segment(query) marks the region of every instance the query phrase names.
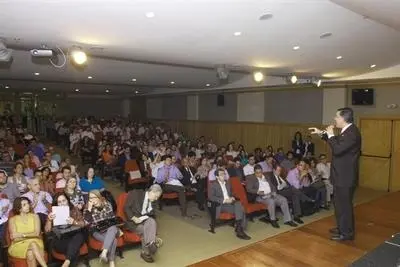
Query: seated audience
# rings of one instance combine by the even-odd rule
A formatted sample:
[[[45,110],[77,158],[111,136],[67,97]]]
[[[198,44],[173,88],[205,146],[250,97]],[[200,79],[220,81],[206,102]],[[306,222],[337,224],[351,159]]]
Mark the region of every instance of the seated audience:
[[[227,180],[229,179],[229,175],[226,169],[225,168],[225,164],[221,157],[221,159],[219,159],[217,157],[217,162],[209,172],[208,177],[208,181],[214,181],[216,180],[216,176],[215,176],[217,168],[218,169],[223,169],[225,173],[225,180]]]
[[[262,203],[267,206],[270,220],[271,224],[274,228],[280,228],[276,218],[276,206],[279,206],[284,216],[284,224],[294,227],[298,226],[292,220],[287,200],[285,197],[277,193],[277,190],[270,180],[265,178],[262,168],[258,163],[254,168],[254,175],[246,176],[246,186],[247,192],[251,194],[252,198],[256,201]]]
[[[293,152],[289,151],[286,155],[286,158],[283,159],[280,164],[286,171],[288,171],[292,169],[296,166],[296,164]]]
[[[7,174],[4,170],[0,170],[0,194],[6,196],[7,198],[10,202],[12,204],[16,198],[20,196],[20,193],[16,184],[14,183],[8,183],[7,180]]]
[[[87,172],[87,176],[80,179],[79,187],[83,193],[88,193],[93,190],[97,190],[102,191],[106,188],[105,187],[102,179],[96,176],[95,175],[94,170],[93,168],[89,168]]]
[[[262,168],[263,173],[272,172],[274,164],[275,164],[274,158],[273,158],[272,154],[265,156],[265,160],[258,163]]]
[[[65,166],[63,167],[62,167],[61,171],[62,175],[60,180],[59,178],[56,183],[56,189],[64,189],[66,185],[67,180],[70,178],[71,174],[71,168],[69,166]]]
[[[87,207],[83,213],[85,221],[92,226],[94,226],[98,223],[105,220],[114,218],[115,216],[111,203],[110,203],[103,198],[99,190],[91,190],[89,193],[89,198]],[[100,255],[100,260],[106,262],[108,261],[110,267],[115,267],[115,257],[117,245],[117,238],[122,234],[117,226],[113,225],[108,228],[104,232],[100,232],[95,230],[91,235],[97,240],[103,242],[103,249]]]
[[[14,216],[9,219],[9,227],[11,243],[8,249],[8,252],[10,256],[18,258],[27,259],[27,266],[37,266],[37,263],[43,267],[48,267],[44,257],[44,247],[42,239],[40,235],[40,219],[36,214],[32,212],[31,203],[29,199],[25,197],[20,197],[14,200],[13,211]]]
[[[218,218],[221,212],[234,213],[236,222],[235,225],[235,232],[237,237],[241,239],[248,240],[252,238],[243,231],[246,227],[246,215],[243,207],[239,200],[235,199],[232,194],[232,187],[230,182],[225,180],[225,170],[220,168],[215,171],[216,180],[210,183],[208,190],[208,194],[209,200],[218,204],[216,208],[216,218]]]
[[[68,198],[72,205],[80,211],[82,211],[85,204],[85,202],[84,197],[82,193],[77,187],[77,181],[75,177],[70,177],[67,182],[66,186],[64,190],[65,194]]]
[[[195,191],[196,197],[196,201],[200,210],[204,210],[205,198],[205,191],[206,181],[205,179],[201,179],[199,175],[197,175],[196,168],[189,166],[189,162],[187,158],[183,158],[181,162],[182,166],[180,170],[183,176],[182,180],[181,180],[183,185],[190,191],[193,187],[193,191]]]
[[[84,244],[85,240],[85,236],[83,232],[82,232],[85,225],[83,218],[82,213],[74,207],[65,194],[61,192],[55,195],[53,201],[53,206],[68,206],[70,210],[70,216],[65,223],[65,225],[74,225],[80,227],[82,227],[82,231],[73,232],[73,233],[66,236],[62,236],[61,238],[57,238],[53,240],[52,247],[58,252],[64,254],[66,258],[61,267],[77,266],[77,262],[79,255],[80,247]],[[56,217],[56,213],[49,213],[47,222],[45,226],[45,232],[51,232],[53,227],[53,222]]]
[[[333,186],[330,181],[330,163],[327,162],[327,158],[325,154],[321,154],[319,157],[319,162],[316,167],[320,176],[326,187],[327,193],[326,197],[328,205],[330,204],[331,200],[331,196],[333,193]]]
[[[254,174],[254,167],[256,163],[255,156],[253,154],[249,154],[248,157],[248,164],[243,167],[243,171],[245,176],[251,175]]]
[[[51,195],[47,192],[41,191],[40,188],[40,184],[38,179],[34,178],[29,181],[29,182],[28,186],[29,190],[28,192],[22,195],[22,196],[27,198],[29,199],[33,209],[34,213],[38,215],[39,216],[42,228],[44,227],[49,212],[50,204],[52,203],[52,199]]]
[[[40,181],[40,186],[41,190],[47,192],[51,194],[49,195],[54,195],[56,186],[54,181],[49,167],[42,167],[40,170],[42,173]]]
[[[234,160],[233,164],[231,164],[231,166],[227,168],[227,171],[230,177],[239,177],[239,178],[242,182],[245,178],[244,172],[242,167],[240,159],[237,156]]]
[[[8,183],[12,183],[17,185],[18,189],[22,195],[24,193],[27,191],[28,182],[23,170],[24,166],[21,162],[17,162],[14,168],[14,172],[13,176],[8,177]],[[32,175],[33,177],[33,172]]]
[[[156,237],[157,231],[157,226],[152,205],[152,203],[158,200],[162,194],[162,188],[157,184],[153,184],[147,191],[139,190],[131,190],[128,195],[124,208],[125,215],[127,219],[126,228],[139,234],[142,238],[142,251],[140,255],[145,262],[154,262],[153,256],[156,252],[162,241]]]

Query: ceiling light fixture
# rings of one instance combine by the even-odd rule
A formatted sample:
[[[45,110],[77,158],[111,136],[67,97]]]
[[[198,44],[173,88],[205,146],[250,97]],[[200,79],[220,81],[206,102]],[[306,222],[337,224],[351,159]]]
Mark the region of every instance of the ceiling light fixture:
[[[290,82],[293,84],[297,83],[298,79],[296,75],[292,75],[290,78]]]
[[[340,60],[340,59],[344,58],[341,56],[337,56],[336,59]]]
[[[293,50],[299,50],[300,48],[300,46],[295,46],[294,45]]]
[[[79,92],[80,91],[77,87],[75,90],[75,92]]]
[[[256,81],[254,82],[261,83],[259,82],[263,81],[264,77],[263,73],[259,71],[253,73],[253,79]]]
[[[88,79],[93,79],[93,77],[92,76],[88,76]]]
[[[136,94],[138,94],[140,92],[136,90],[135,93]]]
[[[171,81],[170,84],[173,85],[176,83],[173,81]]]
[[[268,13],[266,14],[264,14],[259,17],[260,18],[258,19],[263,21],[264,20],[268,20],[272,18],[274,16],[272,14]]]
[[[332,36],[332,33],[331,32],[327,32],[325,33],[324,33],[320,35],[320,39],[324,39],[328,38]]]
[[[206,87],[210,87],[210,84],[206,84]]]
[[[312,82],[315,86],[320,87],[322,84],[322,80],[317,78],[312,78]]]
[[[376,66],[377,65],[373,64],[369,67],[371,68],[375,68]]]
[[[136,82],[138,80],[134,78],[133,77],[132,82]]]
[[[42,90],[45,91],[48,89],[44,87],[43,86]]]
[[[155,13],[153,12],[148,12],[145,14],[147,18],[151,18],[155,17]]]
[[[239,32],[234,32],[234,36],[240,36],[242,33],[238,31]]]
[[[75,50],[71,52],[71,56],[73,60],[73,62],[77,64],[78,65],[82,65],[87,62],[87,56],[85,52],[81,50]]]
[[[7,84],[5,87],[5,89],[9,89],[10,88]]]
[[[105,92],[108,93],[111,91],[108,89],[106,89]]]
[[[34,73],[35,76],[39,76],[41,74],[37,72]]]

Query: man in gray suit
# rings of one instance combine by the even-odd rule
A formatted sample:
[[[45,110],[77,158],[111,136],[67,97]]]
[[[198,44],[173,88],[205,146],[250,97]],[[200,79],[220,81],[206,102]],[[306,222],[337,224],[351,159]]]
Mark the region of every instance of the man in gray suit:
[[[288,225],[292,227],[296,227],[297,225],[292,219],[288,205],[287,199],[284,196],[277,194],[277,190],[275,186],[271,183],[270,179],[265,178],[262,168],[258,163],[254,168],[254,174],[252,175],[246,176],[246,189],[248,193],[255,196],[256,201],[264,204],[268,207],[268,211],[271,221],[271,225],[275,228],[279,228],[279,224],[277,223],[275,211],[277,206],[281,207],[284,217],[284,224]]]
[[[235,228],[236,236],[241,239],[248,240],[252,238],[243,231],[246,225],[246,216],[242,204],[233,197],[232,192],[232,187],[230,182],[225,180],[225,170],[221,168],[215,169],[215,174],[216,180],[211,182],[208,192],[209,200],[218,204],[216,212],[216,217],[218,218],[221,212],[234,213],[236,221]]]

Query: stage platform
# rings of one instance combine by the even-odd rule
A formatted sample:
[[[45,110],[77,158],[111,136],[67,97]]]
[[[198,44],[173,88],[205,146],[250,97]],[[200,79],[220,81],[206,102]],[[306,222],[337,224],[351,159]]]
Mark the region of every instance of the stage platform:
[[[354,266],[388,266],[376,262],[372,263],[370,260],[379,261],[374,255],[376,254],[382,256],[382,253],[399,253],[399,247],[387,243],[393,243],[392,236],[400,232],[400,192],[395,192],[370,202],[359,205],[355,208],[356,228],[356,239],[352,241],[340,242],[330,241],[328,230],[334,226],[334,216],[328,217],[288,232],[283,233],[240,249],[223,254],[219,256],[202,261],[190,266],[195,267],[213,267],[217,266],[238,267],[250,266],[255,267],[263,266],[280,267],[333,267]],[[366,265],[361,264],[367,258]],[[392,260],[396,260],[394,254]],[[382,257],[387,258],[389,254]],[[394,264],[389,266],[398,266]]]

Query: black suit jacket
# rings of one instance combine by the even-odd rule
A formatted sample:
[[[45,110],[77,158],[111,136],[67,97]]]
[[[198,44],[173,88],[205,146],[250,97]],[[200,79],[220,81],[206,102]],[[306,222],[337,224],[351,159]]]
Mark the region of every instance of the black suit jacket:
[[[134,231],[137,226],[131,219],[134,215],[136,217],[140,217],[143,215],[141,214],[144,200],[146,191],[140,190],[131,190],[128,194],[125,204],[124,208],[124,212],[126,217],[126,221],[125,225],[129,230]],[[149,216],[154,216],[154,209],[151,214],[146,214]]]
[[[331,181],[334,186],[343,187],[351,187],[356,186],[358,182],[359,164],[359,159],[361,152],[361,135],[358,128],[352,123],[345,131],[339,135],[328,138],[327,134],[325,134],[321,137],[329,144],[332,152],[331,173]]]
[[[306,147],[308,152],[311,152],[312,155],[314,155],[315,151],[315,147],[314,143],[311,142],[310,144],[304,143],[304,146],[303,150],[305,154],[306,149]]]
[[[183,177],[181,180],[182,184],[186,186],[192,185],[191,184],[191,180],[190,182],[191,177],[192,177],[190,173],[186,168],[182,166],[180,169],[181,173],[182,173]],[[191,171],[193,175],[195,175],[197,171],[196,170],[194,167],[190,167],[189,165],[190,171]]]

